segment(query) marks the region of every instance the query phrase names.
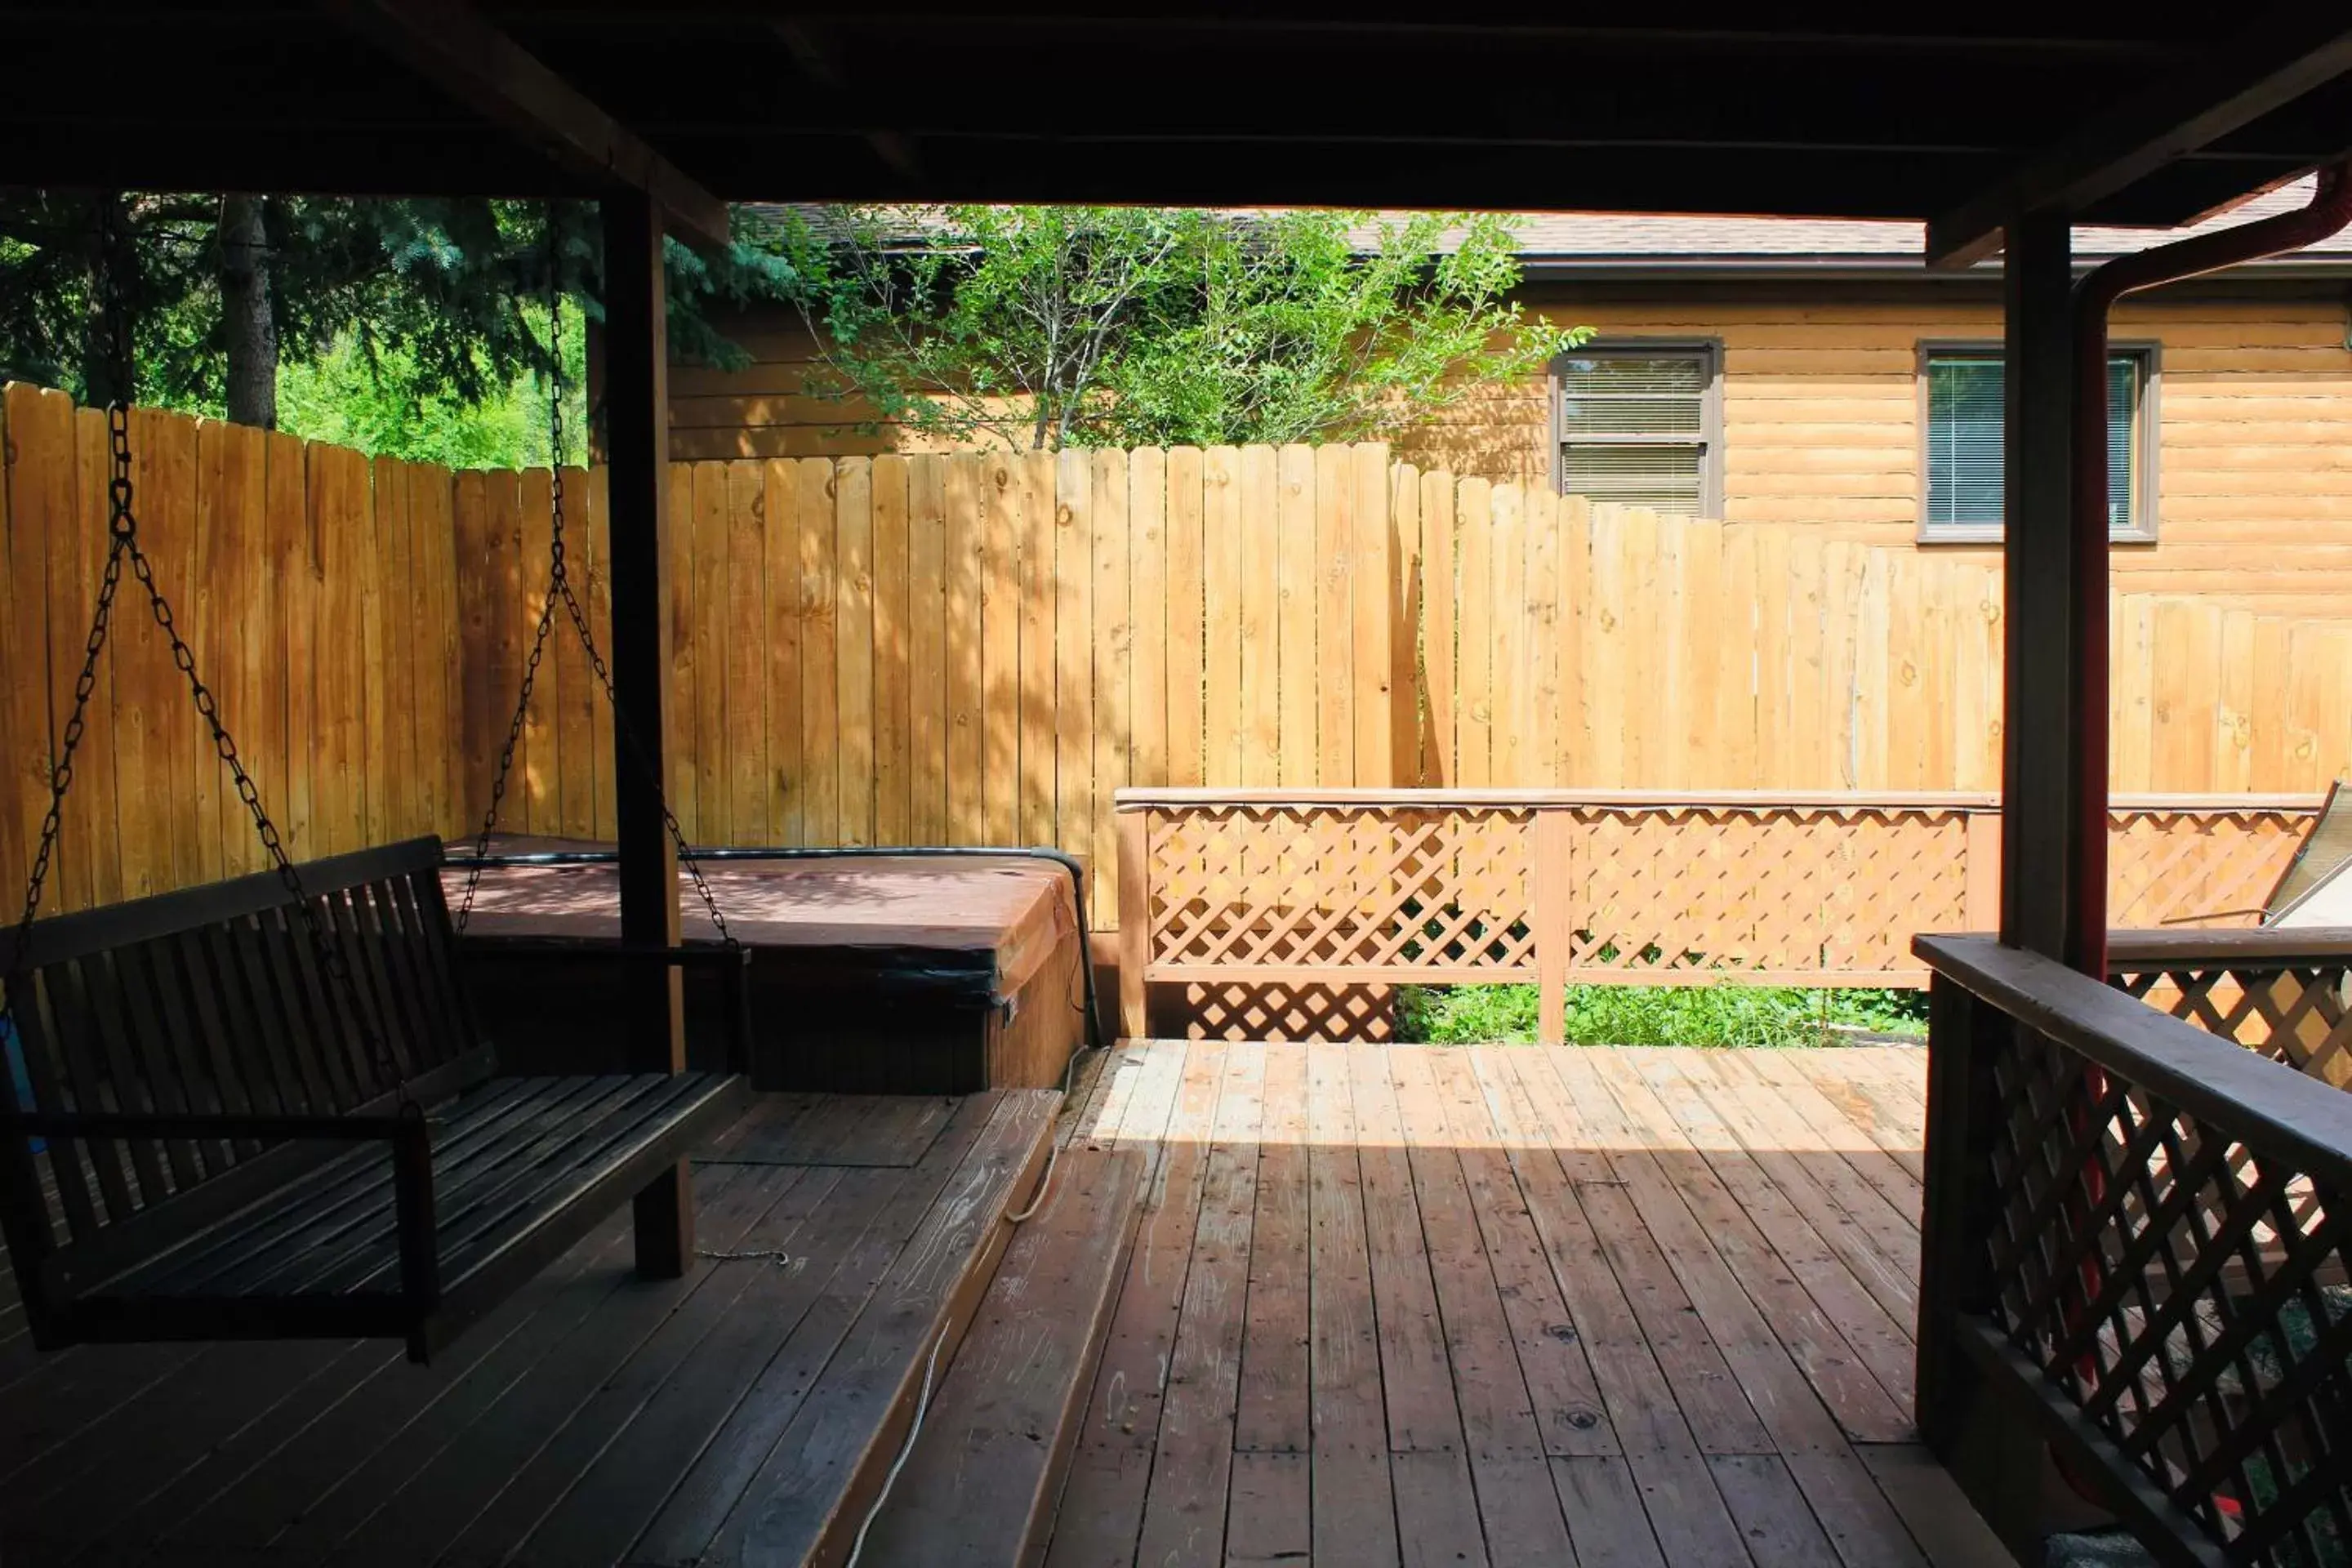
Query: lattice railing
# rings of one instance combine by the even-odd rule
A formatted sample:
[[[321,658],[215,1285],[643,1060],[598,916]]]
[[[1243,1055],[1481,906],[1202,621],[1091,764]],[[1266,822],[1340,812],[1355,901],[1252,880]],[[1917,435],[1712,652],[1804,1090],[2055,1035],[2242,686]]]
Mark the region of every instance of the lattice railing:
[[[2091,1484],[2167,1561],[2319,1565],[2352,1563],[2352,1290],[2347,1284],[2347,1225],[2352,1225],[2352,1097],[2322,1092],[2264,1054],[2232,1047],[2125,994],[1989,940],[1930,938],[1919,945],[1937,972],[1931,1037],[1927,1186],[1920,1324],[1919,1420],[1928,1441],[1946,1456],[2048,1440],[2079,1484]],[[2022,1393],[2042,1421],[2006,1438],[1982,1429],[2010,1406],[2000,1399],[1971,1403],[1970,1385],[1987,1378]]]
[[[2352,940],[2336,931],[2273,928],[2256,931],[2215,932],[2116,932],[2110,941],[2110,965],[2118,985],[2174,1016],[2339,1088],[2352,1087]]]
[[[1236,1028],[1335,1030],[1359,1025],[1362,1009],[1336,1005],[1349,986],[1534,981],[1544,988],[1543,1033],[1550,1037],[1566,984],[1748,983],[1924,986],[1908,944],[1921,931],[1987,929],[1995,924],[2000,823],[1991,797],[1961,794],[1891,796],[1348,791],[1312,794],[1134,791],[1118,795],[1122,967],[1138,1033],[1150,984],[1181,984]],[[2119,801],[2112,820],[2116,906],[2149,921],[2187,914],[2242,921],[2285,862],[2317,803]]]

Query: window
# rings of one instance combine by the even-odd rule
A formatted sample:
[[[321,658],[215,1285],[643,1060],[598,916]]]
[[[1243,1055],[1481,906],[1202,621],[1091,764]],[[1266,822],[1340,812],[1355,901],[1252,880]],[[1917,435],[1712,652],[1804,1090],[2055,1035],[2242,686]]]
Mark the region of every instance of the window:
[[[1714,343],[1642,343],[1579,348],[1554,360],[1552,368],[1555,482],[1559,493],[1685,516],[1716,516],[1721,513],[1719,354]]]
[[[1923,350],[1925,456],[1922,538],[1947,541],[1998,540],[2002,525],[2004,453],[2003,357],[2000,349],[1957,345]],[[2133,346],[2113,350],[2108,360],[2109,531],[2116,540],[2148,541],[2155,538],[2153,387],[2156,360],[2152,346]]]

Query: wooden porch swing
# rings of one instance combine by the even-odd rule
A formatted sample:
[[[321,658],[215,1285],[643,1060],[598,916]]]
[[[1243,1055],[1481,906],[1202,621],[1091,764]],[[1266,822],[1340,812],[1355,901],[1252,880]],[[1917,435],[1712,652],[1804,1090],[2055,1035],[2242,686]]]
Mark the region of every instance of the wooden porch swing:
[[[695,946],[596,945],[601,959],[711,973],[720,982],[732,1071],[502,1077],[495,1045],[475,1030],[458,946],[480,873],[475,867],[454,920],[442,890],[443,846],[429,837],[297,866],[291,862],[180,635],[137,535],[125,401],[110,403],[110,552],[18,929],[5,959],[0,1025],[12,1026],[25,1074],[0,1104],[0,1221],[36,1344],[46,1350],[81,1342],[396,1337],[421,1362],[635,1195],[657,1197],[638,1208],[637,1268],[654,1278],[684,1272],[691,1230],[661,1218],[687,1151],[738,1116],[748,1098],[748,952],[731,937],[667,805],[661,814],[723,941]],[[140,584],[274,869],[241,879],[44,920],[37,916],[123,568]],[[613,687],[566,574],[559,466],[547,598],[481,833],[492,833],[556,605],[564,605],[610,700]],[[580,957],[582,942],[502,943],[500,958]],[[108,298],[118,389],[130,385],[125,313]],[[551,384],[552,452],[562,454],[560,366]],[[551,342],[561,317],[550,209]],[[635,739],[616,706],[615,738]],[[100,243],[125,243],[110,219]]]

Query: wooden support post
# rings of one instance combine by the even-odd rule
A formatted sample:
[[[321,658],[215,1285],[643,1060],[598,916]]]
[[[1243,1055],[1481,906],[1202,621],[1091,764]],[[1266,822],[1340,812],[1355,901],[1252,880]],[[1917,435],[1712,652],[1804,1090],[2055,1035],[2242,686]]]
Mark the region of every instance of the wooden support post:
[[[1118,867],[1119,1030],[1122,1038],[1148,1038],[1148,999],[1146,972],[1150,949],[1148,809],[1118,811],[1116,817]]]
[[[2070,542],[2073,425],[2070,232],[2065,216],[2041,213],[2010,226],[2005,269],[2005,521],[2003,551],[2006,613],[2000,939],[2005,944],[2063,957],[2074,855],[2075,778],[2087,763],[2081,751],[2079,647],[2073,634],[2078,567]]]
[[[653,200],[638,191],[605,195],[601,205],[605,268],[605,374],[612,598],[611,660],[616,700],[635,743],[624,741],[616,721],[615,787],[621,939],[630,945],[675,946],[679,939],[677,864],[664,816],[669,763],[671,605],[667,490],[667,333],[662,221]],[[675,966],[634,966],[622,977],[629,987],[625,1020],[635,1071],[679,1071],[686,1066],[681,982]],[[663,1279],[683,1274],[694,1247],[688,1167],[681,1162],[636,1194],[634,1215],[636,1263],[640,1274]]]
[[[1548,1046],[1564,1044],[1565,991],[1573,930],[1571,890],[1573,816],[1571,809],[1538,809],[1534,815],[1535,931],[1532,937],[1538,974],[1538,1042]]]

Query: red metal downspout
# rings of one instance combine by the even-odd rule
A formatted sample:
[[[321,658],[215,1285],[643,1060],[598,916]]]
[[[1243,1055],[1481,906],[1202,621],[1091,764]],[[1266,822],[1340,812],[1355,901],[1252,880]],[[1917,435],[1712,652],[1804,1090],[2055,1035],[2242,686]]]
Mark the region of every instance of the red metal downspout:
[[[2117,258],[2089,273],[2074,291],[2074,474],[2071,485],[2076,637],[2080,638],[2082,771],[2075,782],[2074,853],[2063,959],[2071,967],[2103,983],[2106,977],[2109,660],[2108,494],[2106,347],[2108,310],[2126,294],[2309,246],[2352,225],[2352,163],[2323,170],[2307,207]]]

